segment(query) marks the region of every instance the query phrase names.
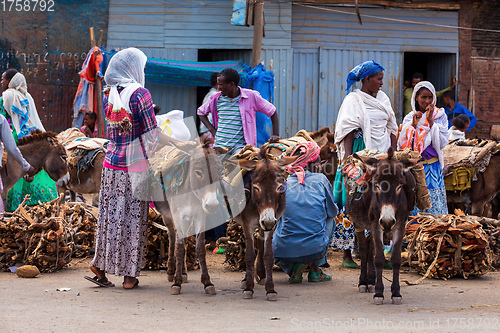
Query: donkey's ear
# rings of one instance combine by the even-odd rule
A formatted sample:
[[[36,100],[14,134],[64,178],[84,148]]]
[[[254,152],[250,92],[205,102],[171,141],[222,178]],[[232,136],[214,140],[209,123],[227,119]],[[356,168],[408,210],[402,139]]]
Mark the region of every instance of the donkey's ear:
[[[47,137],[47,141],[52,145],[55,147],[59,146],[58,145],[58,143],[57,139],[51,137]]]
[[[403,159],[399,161],[403,164],[403,169],[404,171],[408,171],[420,162],[424,161],[425,159],[421,157],[422,158],[407,159]]]
[[[214,151],[215,149],[216,154],[221,155],[223,155],[227,153],[232,149],[228,147],[222,147],[218,146],[220,147],[213,147]]]
[[[250,160],[246,160],[240,159],[242,160],[236,160],[233,162],[237,162],[241,168],[248,170],[253,170],[255,169],[258,162],[259,161]]]
[[[368,170],[373,171],[375,171],[378,166],[379,160],[375,158],[371,157],[359,156],[358,154],[354,153],[353,156],[355,158],[362,161],[365,166],[366,166]]]

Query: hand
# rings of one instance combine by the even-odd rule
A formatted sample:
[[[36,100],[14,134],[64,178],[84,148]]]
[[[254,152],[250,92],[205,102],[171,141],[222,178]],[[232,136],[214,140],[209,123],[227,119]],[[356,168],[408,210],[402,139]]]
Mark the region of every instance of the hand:
[[[454,89],[457,83],[457,77],[455,76],[453,77],[452,86],[451,84],[450,88]]]
[[[30,166],[29,171],[28,169],[27,174],[29,177],[33,177],[36,173],[36,171],[33,166]]]
[[[277,143],[280,139],[281,138],[277,135],[274,135],[270,137],[268,141],[270,143]]]
[[[428,123],[430,128],[432,128],[434,121],[433,122],[433,117],[435,106],[433,104],[429,104],[426,109],[427,113],[426,115]]]
[[[91,137],[93,137],[93,133],[90,131],[89,127],[85,127],[86,136]]]
[[[422,117],[423,113],[420,111],[416,111],[413,116],[412,126],[416,128],[416,127],[418,123]]]

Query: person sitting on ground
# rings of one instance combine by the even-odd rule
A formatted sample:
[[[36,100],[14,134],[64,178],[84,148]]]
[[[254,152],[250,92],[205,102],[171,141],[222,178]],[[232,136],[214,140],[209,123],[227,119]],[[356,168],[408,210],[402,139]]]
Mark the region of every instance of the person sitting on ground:
[[[454,91],[446,91],[443,95],[443,101],[445,105],[445,112],[448,118],[448,128],[452,128],[452,120],[458,115],[462,114],[466,115],[469,119],[469,124],[465,132],[467,132],[474,128],[477,122],[477,119],[474,114],[462,105],[455,101],[455,95]]]
[[[335,227],[334,218],[339,212],[334,202],[332,186],[324,174],[309,172],[320,162],[319,157],[320,147],[314,142],[308,142],[298,145],[291,155],[299,157],[286,168],[291,176],[287,179],[286,196],[287,203],[284,212],[277,224],[273,239],[273,250],[276,264],[280,266],[290,277],[288,283],[301,283],[306,262],[312,265],[308,277],[309,282],[331,281],[331,276],[323,273],[319,267],[326,264],[327,250],[332,241],[333,233]]]
[[[452,126],[448,131],[448,140],[450,141],[458,139],[465,139],[465,133],[467,130],[469,126],[470,122],[470,120],[468,116],[464,114],[460,114],[452,119],[451,124],[452,122]]]
[[[90,138],[97,138],[98,136],[98,130],[96,124],[97,117],[95,113],[92,111],[87,111],[85,114],[83,122],[84,124],[80,129],[80,131]]]

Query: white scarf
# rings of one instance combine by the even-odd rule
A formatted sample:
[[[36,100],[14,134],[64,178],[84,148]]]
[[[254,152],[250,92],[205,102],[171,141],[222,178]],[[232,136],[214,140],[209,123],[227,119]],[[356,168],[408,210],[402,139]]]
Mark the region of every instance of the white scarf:
[[[385,152],[390,146],[390,134],[396,135],[397,131],[397,125],[395,115],[388,97],[383,91],[379,91],[376,98],[357,89],[348,94],[344,100],[339,111],[335,131],[335,142],[338,147],[338,151],[340,162],[346,158],[345,153],[344,138],[353,131],[359,128],[363,131],[363,137],[365,145],[367,149],[378,149]],[[387,122],[377,124],[378,119],[372,119],[369,112],[367,110],[367,106],[381,111],[387,114]],[[384,126],[385,130],[381,133],[372,133],[372,128],[376,125]]]
[[[111,110],[107,112],[106,116],[110,126],[116,126],[121,127],[121,132],[127,132],[131,127],[132,117],[131,119],[130,100],[131,96],[139,87],[144,87],[145,79],[144,68],[147,61],[146,55],[138,49],[134,48],[127,48],[115,54],[110,62],[104,78],[108,86],[105,90],[109,90],[108,104],[111,106]],[[118,86],[123,87],[121,94],[118,91]],[[121,110],[126,110],[126,114]]]
[[[33,98],[27,91],[27,85],[25,77],[20,73],[16,73],[10,81],[7,90],[2,93],[4,106],[6,111],[12,119],[12,123],[17,133],[19,138],[30,134],[31,130],[38,129],[45,132],[45,130],[39,118]]]

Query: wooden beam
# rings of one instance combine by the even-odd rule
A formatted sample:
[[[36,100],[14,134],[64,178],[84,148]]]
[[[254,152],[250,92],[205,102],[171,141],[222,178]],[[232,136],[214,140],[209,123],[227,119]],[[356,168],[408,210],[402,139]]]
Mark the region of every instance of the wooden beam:
[[[403,8],[414,9],[424,9],[443,10],[447,10],[456,11],[460,9],[460,5],[458,1],[441,1],[431,2],[423,1],[405,2],[401,1],[381,0],[358,0],[358,3],[360,6],[365,5],[375,5],[387,7]],[[294,2],[300,3],[321,4],[341,4],[354,5],[354,1],[342,0],[298,0]]]
[[[262,42],[264,31],[263,7],[264,5],[262,0],[257,0],[254,5],[254,31],[253,38],[252,57],[251,62],[252,60],[252,69],[256,66],[261,62]]]

